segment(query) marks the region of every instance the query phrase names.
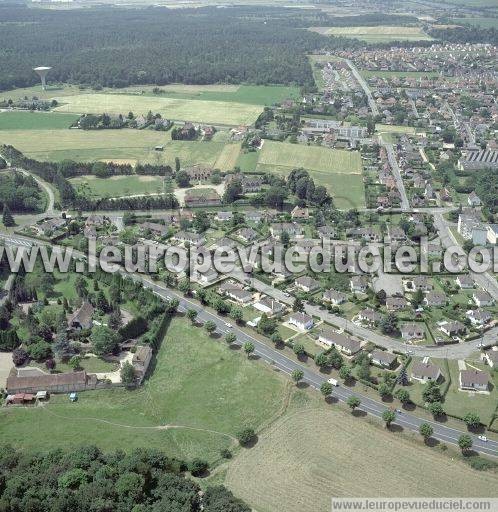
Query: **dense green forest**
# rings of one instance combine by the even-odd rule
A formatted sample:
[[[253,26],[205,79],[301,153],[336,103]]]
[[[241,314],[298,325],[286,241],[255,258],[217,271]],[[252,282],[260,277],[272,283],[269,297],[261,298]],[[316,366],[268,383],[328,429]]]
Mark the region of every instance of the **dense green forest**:
[[[302,29],[310,26],[325,25],[329,22],[328,16],[320,11],[264,7],[246,7],[185,9],[171,10],[160,7],[129,9],[105,7],[80,10],[50,10],[3,5],[0,9],[2,28],[0,32],[0,91],[18,87],[31,86],[39,82],[32,67],[44,65],[53,67],[48,79],[52,82],[68,82],[98,87],[102,86],[121,87],[133,84],[164,84],[176,82],[199,84],[215,83],[294,84],[309,86],[314,85],[311,68],[305,54],[324,48],[350,47],[360,44],[349,39],[327,37]]]
[[[117,452],[104,454],[97,447],[85,446],[67,453],[60,449],[45,453],[24,453],[9,447],[3,447],[0,453],[0,510],[12,512],[74,512],[103,511],[124,512],[198,512],[250,512],[250,508],[235,497],[223,486],[210,487],[201,494],[199,485],[182,474],[187,468],[201,466],[196,460],[188,463],[167,457],[161,452],[149,449],[136,450],[128,454]]]
[[[24,175],[18,172],[0,175],[0,208],[2,211],[5,204],[14,212],[39,212],[43,211],[44,205],[44,201],[43,194],[36,182],[32,177]]]
[[[454,28],[432,28],[427,30],[428,34],[437,39],[439,39],[445,42],[456,43],[483,43],[495,45],[498,45],[498,30],[494,28],[481,28],[471,25],[467,26]]]

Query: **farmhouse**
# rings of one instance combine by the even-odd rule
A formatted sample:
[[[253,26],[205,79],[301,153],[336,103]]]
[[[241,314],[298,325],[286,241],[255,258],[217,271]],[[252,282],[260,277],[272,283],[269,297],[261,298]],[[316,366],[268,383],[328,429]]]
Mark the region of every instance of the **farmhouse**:
[[[298,312],[293,314],[288,318],[288,323],[294,325],[302,330],[310,330],[313,326],[313,318],[305,313]]]
[[[7,379],[6,387],[8,394],[27,393],[31,393],[35,394],[39,391],[46,391],[49,393],[65,393],[95,389],[97,385],[97,377],[93,374],[88,374],[84,371],[72,372],[56,374],[48,374],[37,368],[13,368],[10,373]]]
[[[370,355],[372,363],[383,368],[392,368],[397,360],[397,355],[381,350],[374,350]]]
[[[75,329],[79,330],[84,329],[90,329],[93,324],[92,318],[94,311],[93,306],[88,302],[84,302],[74,313],[67,315],[67,321],[69,329]]]
[[[191,167],[186,168],[185,171],[188,175],[191,181],[204,181],[209,180],[214,170],[210,167],[200,165],[196,165]]]
[[[335,346],[334,347],[348,355],[353,355],[360,351],[361,347],[360,342],[351,338],[350,337],[332,330],[330,329],[325,329],[320,333],[318,338],[319,342],[329,347]]]
[[[437,382],[442,375],[440,367],[431,363],[427,362],[414,362],[411,369],[411,379],[419,381],[425,383],[429,381]]]
[[[187,191],[184,198],[185,206],[189,207],[212,206],[219,206],[221,203],[221,198],[215,190],[207,189],[201,189],[196,191]]]
[[[489,375],[485,372],[473,369],[469,370],[461,370],[459,376],[459,385],[461,390],[486,391],[488,390],[489,379]]]
[[[147,345],[136,346],[138,347],[132,359],[132,365],[134,369],[137,382],[140,384],[142,383],[145,377],[152,358],[153,352],[151,347]]]

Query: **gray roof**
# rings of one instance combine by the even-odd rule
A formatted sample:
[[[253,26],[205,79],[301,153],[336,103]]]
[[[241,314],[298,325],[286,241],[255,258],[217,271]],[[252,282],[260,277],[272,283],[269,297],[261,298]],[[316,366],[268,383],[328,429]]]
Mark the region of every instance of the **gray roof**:
[[[489,381],[489,375],[485,372],[480,371],[472,369],[473,370],[464,370],[460,371],[460,381],[462,386],[464,387],[483,386],[488,385]]]
[[[360,342],[340,333],[338,333],[330,329],[325,329],[321,332],[320,336],[325,339],[329,342],[350,351],[351,353],[355,353],[359,351],[361,347]]]
[[[412,375],[416,377],[422,378],[423,377],[431,379],[436,379],[440,373],[440,367],[436,365],[430,363],[418,362],[414,362],[412,366]]]
[[[390,365],[396,360],[397,356],[394,354],[385,351],[379,350],[374,350],[371,355],[372,356],[372,360],[375,360],[380,362],[384,364]]]

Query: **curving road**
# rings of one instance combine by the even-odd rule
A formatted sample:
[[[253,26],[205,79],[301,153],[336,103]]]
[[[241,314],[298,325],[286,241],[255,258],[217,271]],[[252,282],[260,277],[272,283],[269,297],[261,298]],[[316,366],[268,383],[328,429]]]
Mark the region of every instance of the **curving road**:
[[[175,290],[167,288],[164,284],[151,281],[148,276],[141,274],[130,274],[120,270],[122,274],[136,281],[140,281],[144,287],[151,289],[157,295],[165,299],[177,298],[179,302],[179,311],[184,312],[188,309],[194,309],[198,314],[197,319],[203,322],[210,320],[214,322],[217,328],[217,332],[222,335],[230,331],[235,333],[237,337],[237,344],[242,345],[249,340],[255,347],[254,354],[280,371],[290,375],[296,369],[303,371],[304,381],[314,389],[319,389],[322,384],[327,381],[328,377],[315,370],[289,358],[274,347],[267,345],[249,333],[234,325],[228,324],[225,319],[208,310],[194,300],[185,297]],[[418,432],[419,426],[423,423],[430,423],[434,430],[433,437],[443,442],[457,445],[459,437],[465,432],[449,427],[437,422],[426,420],[405,412],[398,411],[394,423],[409,431]],[[359,409],[380,419],[382,414],[389,406],[346,387],[340,386],[334,388],[333,396],[344,402],[351,396],[358,396],[362,402]],[[487,455],[498,457],[498,441],[490,440],[486,442],[481,440],[475,435],[471,434],[473,441],[473,449]],[[40,244],[40,241],[26,237],[13,236],[0,234],[0,238],[4,239],[8,244],[26,246],[31,243]],[[73,251],[75,256],[84,258],[87,256],[79,251]],[[46,242],[41,245],[51,245]]]

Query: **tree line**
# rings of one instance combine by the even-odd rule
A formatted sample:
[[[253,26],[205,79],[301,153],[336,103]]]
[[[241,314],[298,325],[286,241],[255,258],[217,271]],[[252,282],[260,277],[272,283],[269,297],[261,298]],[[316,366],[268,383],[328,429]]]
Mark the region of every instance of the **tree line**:
[[[0,458],[0,509],[9,511],[74,512],[93,510],[112,510],[116,512],[158,512],[162,511],[205,512],[250,512],[250,508],[243,501],[236,498],[223,486],[208,487],[203,493],[198,484],[183,474],[188,470],[197,476],[207,469],[207,463],[198,459],[184,461],[169,457],[159,450],[146,448],[136,449],[127,454],[122,451],[104,453],[94,446],[83,446],[70,451],[60,449],[44,452],[27,452],[7,446],[2,448]]]
[[[322,49],[331,49],[359,46],[360,42],[344,38],[332,38],[305,30],[308,26],[326,25],[330,18],[324,13],[293,9],[262,7],[203,8],[170,10],[162,7],[149,7],[141,9],[101,8],[78,10],[46,10],[10,4],[0,7],[0,19],[5,22],[0,33],[0,68],[7,71],[0,75],[0,91],[39,84],[39,79],[31,68],[41,65],[51,66],[48,83],[61,82],[82,84],[96,88],[107,87],[123,87],[133,84],[148,84],[189,83],[193,84],[234,83],[315,85],[307,54]],[[37,30],[31,28],[36,22]]]

